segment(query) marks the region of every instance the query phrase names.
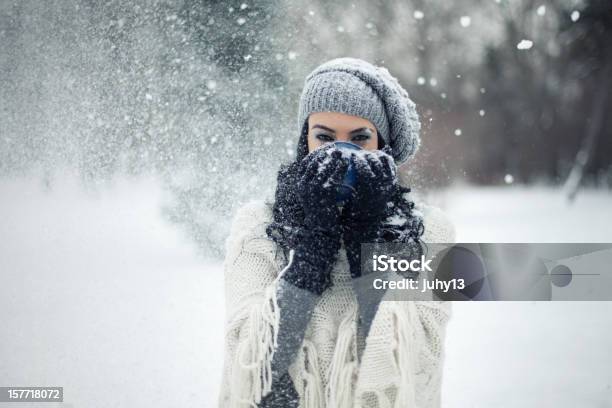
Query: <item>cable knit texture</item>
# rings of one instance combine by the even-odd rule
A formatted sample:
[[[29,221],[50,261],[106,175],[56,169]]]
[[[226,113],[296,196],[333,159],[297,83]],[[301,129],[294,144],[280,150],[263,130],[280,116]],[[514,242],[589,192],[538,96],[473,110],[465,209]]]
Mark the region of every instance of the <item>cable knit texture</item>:
[[[357,360],[357,305],[345,250],[342,245],[332,271],[333,285],[323,293],[316,305],[295,362],[288,369],[300,398],[300,408],[401,407],[435,408],[440,406],[440,397],[446,325],[452,314],[451,301],[383,301],[372,323],[361,360]],[[225,359],[219,407],[254,407],[270,389],[270,362],[275,344],[278,327],[278,306],[276,302],[276,288],[285,268],[286,261],[282,250],[266,235],[266,227],[272,218],[271,208],[262,201],[255,201],[242,206],[235,216],[226,245],[226,256],[224,265],[226,310]],[[421,239],[427,243],[454,243],[454,227],[442,212],[434,207],[416,206],[425,220],[425,233]]]

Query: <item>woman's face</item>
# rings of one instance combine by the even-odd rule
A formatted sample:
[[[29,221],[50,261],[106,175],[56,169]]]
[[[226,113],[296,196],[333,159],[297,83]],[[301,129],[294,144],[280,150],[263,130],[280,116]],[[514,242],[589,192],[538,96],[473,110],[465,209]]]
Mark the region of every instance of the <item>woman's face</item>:
[[[316,112],[309,115],[308,122],[308,135],[307,139],[309,152],[326,143],[337,141],[342,141],[354,143],[366,150],[374,150],[378,149],[378,136],[375,126],[367,119],[360,117],[337,112]]]

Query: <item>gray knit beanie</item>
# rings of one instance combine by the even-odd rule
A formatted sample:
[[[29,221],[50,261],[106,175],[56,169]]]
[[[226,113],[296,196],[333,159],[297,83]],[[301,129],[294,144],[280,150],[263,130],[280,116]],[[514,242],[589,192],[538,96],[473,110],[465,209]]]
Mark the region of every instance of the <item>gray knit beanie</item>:
[[[308,116],[314,112],[332,111],[365,118],[374,124],[381,138],[392,150],[392,155],[398,165],[407,161],[418,149],[420,142],[420,124],[414,102],[410,99],[408,94],[385,67],[379,67],[361,59],[349,57],[343,57],[330,60],[318,66],[306,77],[304,87],[300,98],[298,116],[298,128],[300,135],[298,146],[298,159],[305,156],[308,152],[307,148]]]

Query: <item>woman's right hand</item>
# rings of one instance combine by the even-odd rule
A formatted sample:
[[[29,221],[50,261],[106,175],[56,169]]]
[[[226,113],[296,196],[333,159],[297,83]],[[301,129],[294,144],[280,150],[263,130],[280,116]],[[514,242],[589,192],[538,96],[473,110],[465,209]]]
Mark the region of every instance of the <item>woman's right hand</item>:
[[[300,178],[298,182],[296,194],[304,211],[304,222],[302,226],[295,229],[293,234],[294,250],[293,263],[284,273],[283,278],[296,286],[318,295],[331,286],[331,271],[341,244],[342,231],[339,222],[339,210],[336,204],[337,188],[341,182],[348,167],[348,160],[334,145],[325,145],[313,151],[300,162]]]
[[[300,178],[298,182],[298,194],[304,213],[304,223],[306,227],[326,231],[337,228],[340,213],[336,202],[338,189],[348,169],[349,160],[334,144],[326,144],[312,151],[300,162]]]

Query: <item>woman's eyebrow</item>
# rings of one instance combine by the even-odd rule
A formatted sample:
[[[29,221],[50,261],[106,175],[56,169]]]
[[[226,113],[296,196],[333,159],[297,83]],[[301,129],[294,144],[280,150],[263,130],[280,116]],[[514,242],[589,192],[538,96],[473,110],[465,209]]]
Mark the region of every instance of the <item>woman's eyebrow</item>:
[[[366,130],[373,133],[372,129],[371,129],[367,127],[364,127],[360,128],[350,131],[349,134],[359,133],[358,132],[366,131]]]
[[[370,128],[366,127],[362,127],[357,129],[356,129],[349,132],[349,134],[352,134],[364,131],[369,131],[373,133],[373,130]],[[316,124],[312,126],[312,129],[319,128],[335,133],[335,130],[327,127],[323,125],[319,124]]]
[[[335,133],[335,130],[332,129],[320,124],[316,124],[312,126],[312,129],[319,128],[329,131],[333,133]]]

